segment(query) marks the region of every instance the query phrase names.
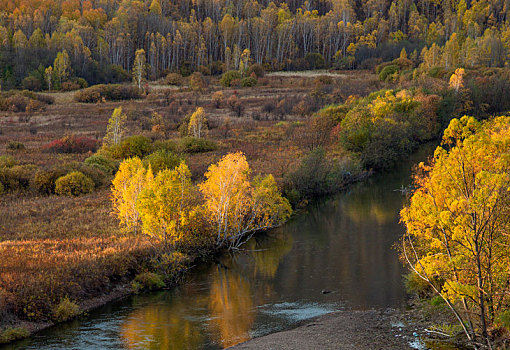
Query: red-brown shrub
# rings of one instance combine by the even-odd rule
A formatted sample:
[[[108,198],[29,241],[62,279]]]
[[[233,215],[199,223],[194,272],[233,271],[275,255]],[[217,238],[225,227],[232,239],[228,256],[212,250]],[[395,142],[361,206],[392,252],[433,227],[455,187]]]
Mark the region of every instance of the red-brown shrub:
[[[91,138],[82,136],[70,135],[72,136],[66,136],[60,139],[51,142],[47,144],[42,147],[43,151],[49,152],[62,153],[85,153],[90,151],[92,152],[96,150],[97,146],[97,141]]]

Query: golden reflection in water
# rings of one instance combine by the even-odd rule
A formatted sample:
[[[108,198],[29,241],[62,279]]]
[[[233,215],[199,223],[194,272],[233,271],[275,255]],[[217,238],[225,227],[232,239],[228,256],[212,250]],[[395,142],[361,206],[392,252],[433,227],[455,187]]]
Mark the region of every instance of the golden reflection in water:
[[[202,332],[194,323],[182,317],[183,313],[188,309],[189,305],[176,304],[171,303],[167,304],[154,303],[135,310],[121,326],[121,337],[124,341],[125,346],[130,349],[193,349],[200,348],[204,341]],[[206,300],[198,298],[196,301],[203,304]]]
[[[273,231],[270,237],[259,240],[250,240],[244,248],[246,252],[231,256],[222,256],[221,263],[211,267],[207,274],[209,283],[208,288],[191,291],[193,284],[181,286],[187,296],[162,301],[138,308],[129,315],[121,328],[122,337],[128,349],[193,349],[202,348],[204,343],[210,340],[226,348],[250,339],[250,331],[253,327],[255,319],[255,306],[264,304],[273,291],[273,282],[281,260],[292,248],[292,235]],[[199,314],[200,318],[189,317],[195,312]],[[206,334],[210,334],[213,339],[206,339]],[[257,286],[252,285],[251,281],[257,281]],[[251,260],[247,264],[246,259]]]
[[[254,320],[254,313],[252,312],[254,305],[251,295],[250,285],[249,281],[238,273],[229,269],[218,266],[211,286],[209,304],[211,317],[209,324],[217,338],[217,343],[222,344],[225,348],[250,339],[249,331],[252,327]]]
[[[361,193],[356,193],[350,200],[343,203],[344,207],[343,213],[347,214],[352,221],[356,223],[361,223],[374,220],[380,225],[389,223],[395,220],[395,206],[387,202],[391,199],[382,196],[378,196],[378,193],[369,193],[366,191],[358,191]],[[396,200],[400,201],[401,199],[397,197]],[[377,200],[380,198],[384,198],[384,200]],[[388,191],[393,191],[389,189]]]
[[[280,233],[268,241],[258,245],[255,240],[249,242],[250,244],[247,249],[251,249],[251,255],[254,261],[254,277],[274,278],[281,260],[292,249],[293,239],[290,234],[284,234]]]

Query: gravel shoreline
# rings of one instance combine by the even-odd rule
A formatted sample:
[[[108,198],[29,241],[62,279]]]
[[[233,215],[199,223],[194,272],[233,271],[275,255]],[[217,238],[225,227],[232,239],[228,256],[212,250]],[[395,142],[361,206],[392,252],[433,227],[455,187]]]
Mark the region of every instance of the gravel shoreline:
[[[349,310],[339,311],[319,317],[306,324],[294,329],[271,334],[250,340],[229,348],[234,350],[249,349],[284,350],[300,349],[336,349],[347,350],[354,349],[358,350],[367,349],[373,350],[378,349],[426,349],[420,342],[420,336],[426,336],[424,329],[414,323],[409,313],[391,309],[386,310],[377,310],[357,311]]]

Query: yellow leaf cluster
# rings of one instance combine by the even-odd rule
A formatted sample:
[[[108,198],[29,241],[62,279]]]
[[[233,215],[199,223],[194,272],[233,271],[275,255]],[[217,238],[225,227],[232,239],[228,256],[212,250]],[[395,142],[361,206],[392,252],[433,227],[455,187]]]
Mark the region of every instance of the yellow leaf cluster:
[[[508,267],[510,263],[510,197],[508,191],[510,184],[510,117],[499,117],[483,124],[470,117],[464,116],[459,120],[454,118],[444,133],[443,144],[446,148],[438,147],[434,155],[432,167],[418,177],[418,189],[413,195],[409,204],[401,212],[401,218],[406,227],[405,251],[409,253],[406,257],[416,271],[435,285],[436,290],[440,291],[449,301],[463,300],[466,309],[477,307],[479,313],[490,320],[494,317],[494,309],[510,303],[508,299]]]

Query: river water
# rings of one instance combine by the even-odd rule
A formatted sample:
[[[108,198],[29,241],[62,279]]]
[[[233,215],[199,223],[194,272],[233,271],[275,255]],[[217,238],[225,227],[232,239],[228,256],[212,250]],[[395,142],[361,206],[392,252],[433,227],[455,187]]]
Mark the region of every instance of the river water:
[[[242,252],[221,257],[217,262],[197,266],[183,285],[172,290],[134,296],[121,301],[111,303],[78,320],[48,329],[8,348],[15,349],[221,349],[255,337],[290,328],[310,318],[341,309],[360,309],[397,307],[405,305],[406,297],[402,280],[404,270],[399,261],[395,246],[403,231],[398,215],[406,198],[397,190],[410,184],[411,166],[432,153],[432,147],[425,147],[392,173],[375,176],[335,196],[315,202],[280,228],[252,239]]]

